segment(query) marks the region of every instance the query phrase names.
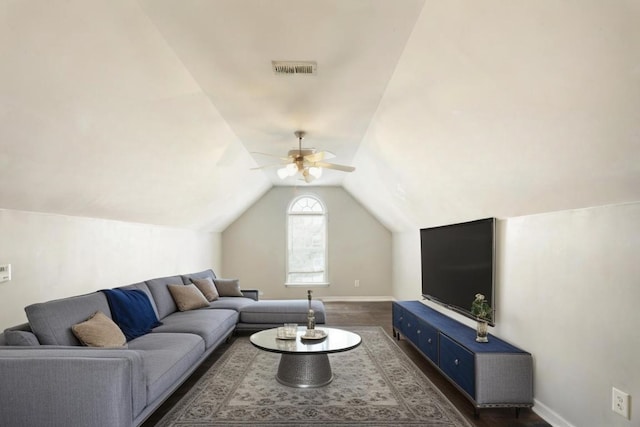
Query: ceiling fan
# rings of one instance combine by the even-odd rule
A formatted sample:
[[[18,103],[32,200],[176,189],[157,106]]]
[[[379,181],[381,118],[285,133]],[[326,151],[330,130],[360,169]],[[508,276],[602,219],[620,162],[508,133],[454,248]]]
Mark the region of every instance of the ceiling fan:
[[[346,172],[353,172],[355,167],[326,162],[323,160],[334,158],[334,154],[327,151],[318,151],[314,148],[302,148],[302,140],[305,135],[305,131],[297,131],[293,134],[298,138],[298,149],[293,149],[288,151],[287,157],[280,157],[265,153],[255,152],[251,154],[258,154],[273,157],[278,157],[282,162],[277,164],[273,164],[252,168],[252,170],[282,166],[277,172],[278,176],[282,179],[293,176],[297,173],[301,173],[305,182],[309,183],[318,178],[322,175],[322,169],[331,169]]]

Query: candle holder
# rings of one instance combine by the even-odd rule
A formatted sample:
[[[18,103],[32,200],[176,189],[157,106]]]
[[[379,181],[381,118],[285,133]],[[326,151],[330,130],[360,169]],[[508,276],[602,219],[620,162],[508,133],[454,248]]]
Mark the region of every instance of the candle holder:
[[[315,314],[313,309],[311,308],[312,292],[311,290],[308,290],[308,304],[307,325],[307,329],[310,330],[314,330],[315,328]]]

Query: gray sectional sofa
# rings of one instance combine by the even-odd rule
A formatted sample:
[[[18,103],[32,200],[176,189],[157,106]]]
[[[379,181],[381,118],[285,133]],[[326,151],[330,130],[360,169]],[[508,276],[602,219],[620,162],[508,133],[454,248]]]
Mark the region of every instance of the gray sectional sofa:
[[[237,329],[258,330],[281,325],[286,322],[306,323],[308,300],[259,300],[257,290],[242,291],[243,297],[222,297],[197,310],[179,311],[167,285],[191,285],[191,279],[216,278],[211,269],[196,273],[153,279],[115,289],[142,291],[148,296],[154,311],[162,325],[155,327],[150,332],[129,341],[121,348],[99,348],[83,346],[72,331],[72,326],[84,321],[100,310],[111,318],[110,306],[103,291],[30,305],[25,309],[29,323],[10,328],[0,335],[0,426],[138,426],[222,343]],[[318,325],[326,322],[323,303],[314,299],[312,303]]]

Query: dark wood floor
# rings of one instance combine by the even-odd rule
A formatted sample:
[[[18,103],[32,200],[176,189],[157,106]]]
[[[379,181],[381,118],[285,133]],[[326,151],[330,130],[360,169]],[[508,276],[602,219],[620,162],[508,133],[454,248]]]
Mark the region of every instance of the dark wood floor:
[[[522,409],[517,419],[515,415],[515,409],[482,409],[478,418],[474,417],[474,409],[470,402],[437,371],[413,346],[403,339],[396,342],[405,353],[448,398],[475,427],[551,427],[530,409]],[[325,306],[327,318],[327,326],[379,326],[384,328],[388,335],[392,337],[392,323],[391,302],[325,302]],[[224,352],[235,338],[232,337],[229,343],[223,345],[212,354],[176,392],[142,425],[145,427],[154,426],[180,399]]]

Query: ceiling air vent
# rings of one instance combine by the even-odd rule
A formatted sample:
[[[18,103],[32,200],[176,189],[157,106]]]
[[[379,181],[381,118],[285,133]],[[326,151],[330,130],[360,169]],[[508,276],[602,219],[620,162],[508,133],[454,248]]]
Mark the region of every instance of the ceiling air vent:
[[[313,61],[272,61],[272,67],[275,74],[280,75],[289,75],[300,74],[315,75],[317,70],[317,63]]]

